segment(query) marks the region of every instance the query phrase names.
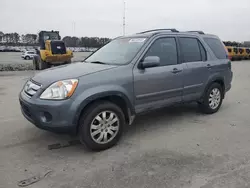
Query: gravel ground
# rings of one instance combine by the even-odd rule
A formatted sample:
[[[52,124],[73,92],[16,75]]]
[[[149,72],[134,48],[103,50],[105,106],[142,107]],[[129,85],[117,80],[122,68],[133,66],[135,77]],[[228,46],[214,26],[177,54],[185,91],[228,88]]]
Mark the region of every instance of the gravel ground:
[[[97,153],[88,152],[80,145],[53,150],[48,150],[48,144],[62,143],[72,139],[68,136],[49,133],[38,129],[23,118],[20,112],[17,95],[24,83],[35,72],[29,71],[0,73],[0,124],[1,128],[0,135],[0,188],[17,188],[17,182],[34,175],[43,174],[49,170],[53,170],[49,175],[28,187],[35,188],[73,188],[88,187],[121,188],[125,187],[138,188],[144,187],[195,188],[250,188],[250,120],[249,116],[250,106],[250,84],[250,61],[243,62],[233,62],[233,69],[234,73],[233,86],[226,98],[220,111],[213,115],[204,115],[199,112],[195,104],[174,107],[156,111],[152,113],[137,117],[133,125],[129,127],[120,143],[115,147],[105,151]]]

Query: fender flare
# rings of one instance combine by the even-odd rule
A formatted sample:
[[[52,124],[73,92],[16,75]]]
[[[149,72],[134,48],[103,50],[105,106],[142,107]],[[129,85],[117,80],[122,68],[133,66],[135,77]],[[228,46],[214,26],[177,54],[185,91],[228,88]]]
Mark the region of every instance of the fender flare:
[[[126,115],[133,115],[135,114],[135,110],[131,102],[127,96],[123,93],[119,91],[105,91],[103,92],[97,93],[88,97],[82,101],[77,110],[76,113],[73,123],[77,126],[78,124],[78,122],[82,112],[86,106],[92,102],[97,100],[103,98],[111,96],[116,96],[120,97],[125,101],[126,105],[129,110],[128,114]]]
[[[204,96],[211,84],[217,81],[221,81],[224,85],[224,78],[220,76],[213,76],[215,77],[211,77],[208,81],[205,88],[203,93],[201,97],[201,99],[202,101]],[[223,93],[223,99],[225,95],[225,91]],[[225,88],[223,89],[225,90]]]

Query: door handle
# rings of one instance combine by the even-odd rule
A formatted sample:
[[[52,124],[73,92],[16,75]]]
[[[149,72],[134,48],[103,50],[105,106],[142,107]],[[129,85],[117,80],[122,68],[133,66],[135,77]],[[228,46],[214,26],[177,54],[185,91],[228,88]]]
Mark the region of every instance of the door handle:
[[[181,72],[182,72],[182,70],[175,68],[171,71],[171,72],[175,74]]]
[[[207,64],[207,68],[210,69],[211,69],[212,66],[209,64]]]

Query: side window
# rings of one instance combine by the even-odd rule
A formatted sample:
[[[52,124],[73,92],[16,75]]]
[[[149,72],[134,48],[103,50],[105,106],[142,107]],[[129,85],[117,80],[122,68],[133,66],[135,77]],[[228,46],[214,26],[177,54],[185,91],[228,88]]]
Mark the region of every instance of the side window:
[[[205,41],[213,52],[215,56],[219,59],[227,59],[227,53],[224,46],[223,47],[223,43],[219,40],[215,38],[204,38]]]
[[[195,62],[202,61],[202,53],[205,57],[206,53],[203,46],[201,46],[201,45],[197,39],[193,38],[189,38],[181,37],[180,40],[180,44],[182,56],[182,62]],[[200,52],[200,47],[203,47],[203,52],[202,52],[202,48]]]
[[[231,53],[232,51],[232,49],[230,48],[228,48],[228,52]]]
[[[198,41],[200,49],[200,50],[202,61],[206,61],[207,59],[207,53],[204,47],[201,43],[201,42]]]
[[[151,56],[158,56],[160,59],[160,66],[173,65],[177,64],[178,60],[177,55],[177,49],[176,42],[175,38],[158,38],[160,39],[156,39],[147,52],[144,57]]]

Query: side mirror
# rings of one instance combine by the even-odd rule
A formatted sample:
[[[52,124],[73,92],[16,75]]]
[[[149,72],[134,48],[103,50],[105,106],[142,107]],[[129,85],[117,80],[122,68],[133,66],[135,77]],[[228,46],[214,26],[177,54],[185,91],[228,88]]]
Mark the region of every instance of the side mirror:
[[[156,67],[160,65],[160,58],[157,56],[147,56],[141,63],[141,68],[143,69],[152,67]]]

